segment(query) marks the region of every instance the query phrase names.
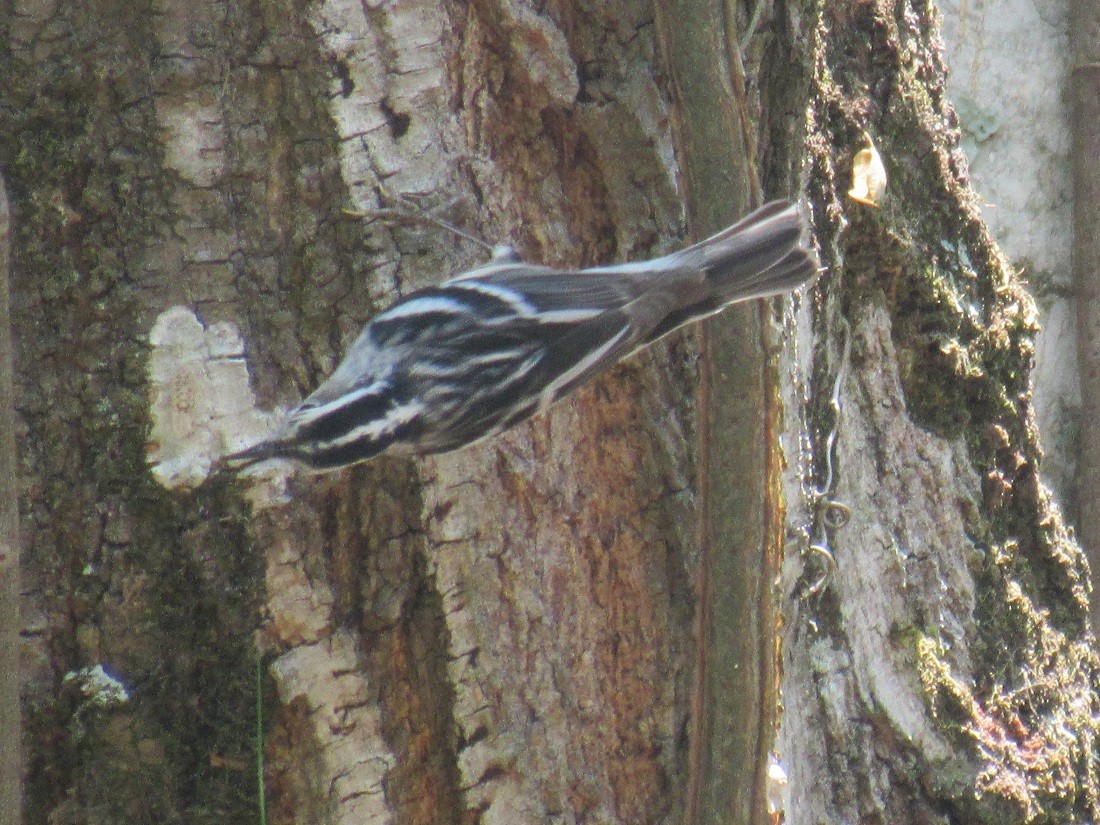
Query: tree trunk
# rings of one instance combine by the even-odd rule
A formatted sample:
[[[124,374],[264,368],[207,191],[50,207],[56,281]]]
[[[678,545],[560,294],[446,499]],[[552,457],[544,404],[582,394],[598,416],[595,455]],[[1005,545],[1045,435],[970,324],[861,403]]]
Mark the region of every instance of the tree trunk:
[[[831,271],[816,294],[808,424],[815,482],[808,491],[794,476],[788,488],[810,503],[791,526],[815,525],[810,537],[825,551],[786,556],[782,751],[790,787],[788,823],[871,821],[927,823],[1086,822],[1097,818],[1096,742],[1097,664],[1088,630],[1088,566],[1040,479],[1040,455],[1029,385],[1036,310],[983,226],[968,180],[953,112],[945,100],[939,33],[930,10],[921,4],[864,2],[827,5],[819,29],[812,107],[810,192],[822,218],[818,232]],[[881,153],[891,183],[878,209],[847,199],[853,154],[870,140]],[[851,515],[843,526],[828,526],[840,510]]]
[[[529,4],[516,0],[199,4],[18,4],[5,10],[0,158],[12,189],[17,388],[25,537],[23,613],[27,822],[230,822],[258,817],[257,747],[262,748],[268,822],[760,822],[774,707],[774,580],[780,539],[776,342],[785,344],[787,483],[782,759],[791,783],[786,820],[908,822],[1078,820],[1097,815],[1093,745],[1095,662],[1087,646],[1084,564],[1037,480],[1038,449],[1027,400],[1032,306],[983,232],[960,168],[929,9],[867,1],[808,4]],[[528,424],[468,449],[423,461],[383,459],[327,476],[294,475],[287,487],[207,473],[210,460],[263,418],[251,410],[240,340],[261,408],[295,403],[330,371],[367,317],[396,296],[481,260],[446,234],[352,215],[408,202],[517,248],[529,260],[568,266],[652,256],[736,217],[761,196],[791,192],[804,164],[829,272],[781,342],[770,310],[752,306],[647,350]],[[844,175],[867,132],[883,151],[893,182],[880,211],[848,202]],[[828,508],[813,487],[851,508],[848,526],[816,530]],[[801,534],[832,548],[832,575],[821,578]]]

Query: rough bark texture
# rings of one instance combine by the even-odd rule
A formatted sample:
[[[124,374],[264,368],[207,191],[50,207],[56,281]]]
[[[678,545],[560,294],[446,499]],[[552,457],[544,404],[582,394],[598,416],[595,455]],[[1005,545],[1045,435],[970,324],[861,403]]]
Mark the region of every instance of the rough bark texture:
[[[382,460],[331,476],[296,478],[288,502],[251,509],[245,483],[218,476],[189,494],[160,488],[146,467],[148,333],[161,312],[176,303],[241,327],[262,404],[293,403],[320,380],[378,305],[477,260],[477,253],[436,232],[373,223],[347,213],[410,196],[430,208],[458,199],[450,217],[543,262],[568,265],[643,257],[680,242],[684,220],[671,101],[650,3],[399,2],[15,3],[0,9],[0,156],[13,198],[18,434],[26,539],[24,598],[27,822],[245,822],[256,818],[254,704],[264,701],[268,821],[310,823],[678,822],[687,807],[697,570],[696,335],[686,333],[642,354],[526,426],[468,450],[424,462]],[[784,758],[792,785],[786,821],[992,822],[1096,817],[1094,661],[1086,646],[1084,564],[1037,480],[1038,449],[1027,401],[1031,307],[976,220],[958,163],[929,8],[840,0],[816,9],[781,3],[722,8],[722,37],[750,30],[743,67],[726,67],[745,114],[738,136],[767,191],[785,189],[798,172],[806,66],[814,66],[810,184],[831,275],[814,306],[815,345],[799,349],[813,394],[809,432],[825,436],[842,315],[851,327],[851,365],[842,384],[835,494],[852,506],[852,523],[832,537],[837,569],[823,593],[805,598],[798,555],[788,550]],[[865,129],[883,149],[897,192],[880,212],[857,211],[843,200],[845,166]],[[709,204],[708,222],[735,218],[734,204]],[[714,347],[713,381],[733,372]],[[796,392],[787,406],[792,432],[801,420]],[[255,648],[266,654],[263,681],[255,681]],[[811,516],[795,506],[792,536]],[[796,504],[799,462],[790,462]]]
[[[822,573],[819,556],[787,557],[783,756],[790,782],[789,823],[866,821],[935,823],[1094,822],[1099,811],[1096,761],[1097,661],[1089,646],[1087,563],[1039,479],[1040,461],[1029,382],[1036,327],[1034,305],[989,238],[969,187],[954,114],[945,101],[941,44],[932,10],[922,3],[866,1],[827,5],[819,29],[811,132],[811,186],[830,273],[817,295],[810,423],[817,486],[825,486],[829,435],[836,441],[830,495],[852,511],[847,526],[825,531],[834,562],[823,590],[813,588]],[[884,158],[891,182],[879,209],[847,199],[852,155],[872,139]],[[850,362],[843,364],[845,329],[850,337]],[[829,408],[835,385],[840,414]]]

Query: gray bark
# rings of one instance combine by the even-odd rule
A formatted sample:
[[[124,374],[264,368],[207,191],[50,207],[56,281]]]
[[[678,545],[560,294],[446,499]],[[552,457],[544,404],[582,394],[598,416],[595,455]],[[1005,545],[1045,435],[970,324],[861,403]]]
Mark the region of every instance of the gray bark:
[[[962,145],[985,223],[1036,301],[1042,329],[1035,342],[1035,367],[1032,373],[1033,406],[1044,449],[1042,477],[1050,485],[1072,524],[1078,517],[1076,480],[1081,410],[1071,247],[1074,203],[1074,154],[1071,147],[1069,85],[1070,62],[1068,4],[1055,0],[945,0],[937,4],[943,19],[948,94],[958,114]]]

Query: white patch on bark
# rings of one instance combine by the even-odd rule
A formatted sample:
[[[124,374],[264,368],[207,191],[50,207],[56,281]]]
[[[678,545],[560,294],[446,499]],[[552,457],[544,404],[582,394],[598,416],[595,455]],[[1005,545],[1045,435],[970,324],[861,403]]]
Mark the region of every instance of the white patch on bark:
[[[289,525],[272,534],[275,539],[266,556],[265,589],[268,596],[267,606],[268,620],[263,631],[276,637],[283,646],[294,647],[317,644],[332,631],[331,611],[334,599],[330,588],[306,573],[303,549],[294,541],[294,526]]]
[[[450,642],[448,672],[456,689],[454,714],[464,740],[476,740],[458,752],[458,766],[467,809],[483,809],[480,822],[525,824],[546,821],[544,811],[531,809],[537,797],[521,778],[529,775],[517,762],[524,762],[524,748],[530,734],[520,722],[521,712],[508,721],[501,719],[530,700],[530,696],[503,696],[502,673],[495,676],[492,671],[501,666],[501,649],[513,651],[524,646],[515,636],[516,626],[528,623],[530,616],[508,616],[505,601],[495,597],[480,598],[482,581],[488,591],[503,572],[496,570],[499,562],[489,557],[492,549],[478,540],[478,525],[471,522],[471,502],[464,498],[468,479],[485,478],[490,472],[491,451],[477,448],[454,453],[452,460],[429,460],[436,471],[434,483],[425,486],[425,511],[444,514],[428,525],[433,544],[447,548],[430,556],[437,590],[443,595]],[[483,636],[486,626],[498,629],[492,642]],[[467,552],[470,544],[486,552]],[[477,499],[479,491],[475,488],[468,492]],[[480,559],[471,569],[471,557]],[[540,706],[549,711],[550,700]],[[500,513],[487,514],[489,521]]]
[[[189,183],[202,189],[213,188],[224,170],[223,126],[219,104],[214,98],[204,101],[162,95],[155,98],[157,119],[164,137],[165,164],[176,171]]]
[[[193,489],[207,478],[215,461],[224,455],[257,443],[272,427],[276,417],[258,409],[250,386],[243,341],[235,326],[224,322],[205,326],[190,309],[176,305],[163,312],[157,319],[149,335],[151,349],[148,366],[148,386],[152,424],[146,455],[157,482],[170,489]]]
[[[315,795],[329,802],[333,825],[384,825],[393,821],[393,809],[386,797],[384,781],[397,759],[384,738],[378,686],[372,683],[371,672],[359,655],[357,633],[347,629],[334,629],[333,608],[336,599],[329,584],[309,571],[312,561],[293,522],[293,508],[281,508],[272,513],[276,523],[270,534],[273,540],[266,553],[265,591],[268,595],[262,636],[267,645],[283,651],[269,667],[284,708],[301,701],[307,709],[304,717],[314,732],[309,743],[295,743],[295,753],[317,753],[321,770],[313,775]]]
[[[334,74],[329,105],[340,141],[339,151],[343,178],[356,209],[366,211],[386,205],[379,202],[379,188],[392,196],[437,194],[449,168],[446,151],[457,143],[449,135],[455,128],[445,106],[446,66],[441,40],[448,22],[439,3],[419,0],[397,4],[348,0],[330,0],[314,5],[310,21],[331,55],[332,64],[342,67],[346,75]],[[376,267],[370,277],[371,294],[381,299],[392,294],[396,262]]]
[[[445,80],[443,58],[440,42],[445,21],[438,4],[426,2],[403,3],[398,11],[391,10],[388,4],[373,9],[356,0],[331,0],[316,5],[310,21],[336,62],[347,69],[346,79],[334,74],[330,106],[341,141],[341,158],[344,176],[358,207],[378,206],[375,188],[380,179],[399,192],[429,192],[435,189],[443,159],[431,120],[417,111],[427,105],[437,108]],[[409,117],[405,131],[392,129],[394,115]]]

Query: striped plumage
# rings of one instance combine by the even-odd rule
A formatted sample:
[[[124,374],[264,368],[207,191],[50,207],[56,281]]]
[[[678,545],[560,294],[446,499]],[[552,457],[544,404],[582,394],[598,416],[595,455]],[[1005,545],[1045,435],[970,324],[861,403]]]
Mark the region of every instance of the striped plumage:
[[[524,263],[511,254],[497,254],[489,263],[438,285],[410,293],[370,321],[333,374],[293,411],[270,439],[230,458],[240,465],[275,457],[288,457],[320,470],[340,467],[384,453],[414,455],[447,452],[503,430],[552,404],[564,394],[636,350],[687,323],[711,314],[731,303],[783,293],[810,281],[820,269],[801,207],[778,200],[759,209],[735,225],[689,248],[649,261],[568,271]]]

